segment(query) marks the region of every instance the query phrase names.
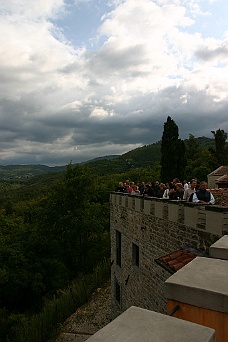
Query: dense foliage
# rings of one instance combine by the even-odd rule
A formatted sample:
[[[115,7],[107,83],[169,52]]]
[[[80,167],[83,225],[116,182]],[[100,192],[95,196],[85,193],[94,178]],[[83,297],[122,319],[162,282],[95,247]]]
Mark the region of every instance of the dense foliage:
[[[69,164],[66,171],[54,177],[47,176],[49,184],[41,179],[36,183],[30,182],[10,192],[2,191],[2,202],[0,214],[0,306],[3,319],[0,323],[0,340],[4,340],[13,328],[12,315],[25,313],[30,314],[38,313],[42,308],[46,299],[51,298],[61,289],[66,288],[71,281],[79,275],[91,273],[98,263],[110,254],[108,195],[104,193],[101,201],[98,178],[85,167],[79,165],[73,166]]]

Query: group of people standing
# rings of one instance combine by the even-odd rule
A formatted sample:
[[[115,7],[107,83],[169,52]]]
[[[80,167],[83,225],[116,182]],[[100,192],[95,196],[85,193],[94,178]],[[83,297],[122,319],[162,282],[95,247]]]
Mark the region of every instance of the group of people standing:
[[[145,196],[161,198],[173,200],[181,200],[189,202],[201,203],[206,204],[214,204],[215,200],[213,195],[207,188],[207,183],[204,181],[200,182],[196,179],[193,179],[189,182],[186,181],[182,182],[177,178],[172,181],[165,184],[158,181],[154,183],[144,183],[146,182],[139,183],[135,183],[128,180],[124,182],[120,182],[118,188],[117,186],[116,192],[129,193],[127,194]]]

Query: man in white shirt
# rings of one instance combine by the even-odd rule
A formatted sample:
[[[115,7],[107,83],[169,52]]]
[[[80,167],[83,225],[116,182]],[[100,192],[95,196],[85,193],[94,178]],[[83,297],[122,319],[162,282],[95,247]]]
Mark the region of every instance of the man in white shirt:
[[[198,203],[202,203],[208,205],[214,204],[215,202],[214,196],[213,195],[210,191],[206,189],[207,187],[207,183],[205,181],[201,181],[200,184],[199,190],[196,191],[193,196],[193,202]]]

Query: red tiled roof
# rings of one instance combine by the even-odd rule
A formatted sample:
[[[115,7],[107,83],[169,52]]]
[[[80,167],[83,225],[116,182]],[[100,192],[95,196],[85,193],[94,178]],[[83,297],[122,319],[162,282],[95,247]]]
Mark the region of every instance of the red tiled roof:
[[[217,176],[222,176],[226,174],[228,174],[228,166],[221,166],[215,170],[208,175]]]
[[[228,175],[226,175],[228,174],[224,175],[221,177],[217,179],[216,184],[223,183],[228,183]]]
[[[155,260],[155,262],[164,268],[171,273],[174,273],[190,262],[197,256],[202,256],[202,255],[206,256],[206,254],[199,250],[190,247],[186,249],[185,245],[184,244],[182,248],[178,250],[163,256],[162,256]]]

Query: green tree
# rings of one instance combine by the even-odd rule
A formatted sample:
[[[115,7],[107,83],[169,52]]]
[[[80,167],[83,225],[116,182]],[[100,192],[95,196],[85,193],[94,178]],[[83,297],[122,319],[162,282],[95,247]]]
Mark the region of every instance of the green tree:
[[[218,162],[218,166],[225,165],[228,161],[228,151],[226,147],[227,133],[223,130],[219,129],[215,131],[211,131],[212,135],[213,133],[215,144],[215,150],[213,149],[211,149],[211,151],[214,155],[216,158]]]
[[[172,118],[168,116],[167,120],[164,125],[164,129],[162,137],[161,150],[161,181],[166,182],[171,180],[176,177],[183,179],[184,177],[184,173],[187,162],[186,163],[185,151],[185,147],[184,142],[179,138],[179,132],[178,127],[175,122]]]
[[[107,244],[108,218],[108,209],[104,204],[100,205],[97,203],[98,191],[97,177],[85,166],[69,164],[63,177],[47,200],[46,208],[44,208],[42,225],[40,225],[39,229],[50,243],[56,246],[55,256],[60,258],[74,276],[79,272],[86,272],[91,271],[94,266],[100,261],[99,258],[103,258],[99,252],[105,249],[103,244]]]
[[[187,139],[185,143],[186,147],[186,156],[188,160],[196,160],[198,157],[200,153],[200,146],[199,141],[193,136],[195,135],[189,134],[189,139]]]
[[[177,146],[178,159],[177,166],[178,171],[177,174],[179,176],[177,176],[180,180],[184,180],[185,178],[185,171],[187,164],[187,160],[185,150],[186,150],[184,141],[180,139],[178,139]]]

